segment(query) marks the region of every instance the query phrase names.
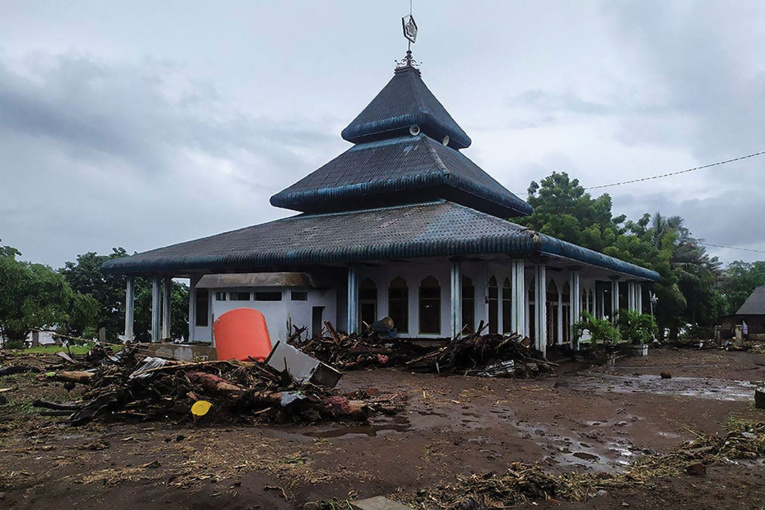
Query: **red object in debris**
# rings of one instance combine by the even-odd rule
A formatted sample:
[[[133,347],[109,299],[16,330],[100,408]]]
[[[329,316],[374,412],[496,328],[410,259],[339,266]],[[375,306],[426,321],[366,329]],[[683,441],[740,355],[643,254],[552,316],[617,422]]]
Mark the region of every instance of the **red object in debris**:
[[[238,308],[225,313],[216,319],[214,325],[214,333],[217,358],[221,360],[235,359],[247,361],[253,358],[259,361],[264,361],[272,351],[272,346],[265,318],[259,310],[246,308]]]

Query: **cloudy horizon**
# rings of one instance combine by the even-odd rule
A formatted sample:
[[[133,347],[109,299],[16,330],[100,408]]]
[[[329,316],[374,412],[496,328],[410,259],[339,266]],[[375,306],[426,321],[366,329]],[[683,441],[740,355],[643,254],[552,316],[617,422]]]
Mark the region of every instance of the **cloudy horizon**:
[[[268,198],[350,147],[338,134],[386,84],[407,46],[400,33],[400,18],[409,11],[408,1],[369,1],[203,2],[0,2],[0,240],[21,250],[24,259],[59,267],[89,250],[107,254],[116,246],[139,252],[295,214],[269,206]],[[731,3],[707,1],[473,2],[415,0],[414,14],[421,32],[413,49],[426,83],[474,142],[464,153],[510,190],[524,197],[529,182],[564,171],[588,187],[674,172],[765,150],[765,42],[765,4],[754,0]],[[713,244],[765,251],[765,204],[759,196],[765,182],[765,155],[687,174],[599,190],[613,196],[613,212],[637,219],[645,212],[682,216],[695,237]],[[707,247],[724,261],[765,259],[765,253]]]

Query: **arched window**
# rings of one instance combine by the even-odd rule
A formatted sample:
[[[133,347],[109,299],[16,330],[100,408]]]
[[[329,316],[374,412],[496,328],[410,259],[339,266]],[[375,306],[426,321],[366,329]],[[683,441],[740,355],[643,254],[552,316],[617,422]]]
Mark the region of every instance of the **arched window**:
[[[360,283],[359,290],[359,312],[361,321],[369,325],[373,324],[377,319],[377,291],[375,283],[371,279],[367,278]]]
[[[498,332],[499,295],[499,290],[497,281],[495,277],[492,275],[488,282],[488,311],[489,333],[494,334]]]
[[[394,321],[394,326],[399,333],[408,333],[408,288],[406,282],[403,278],[398,277],[390,282],[388,297],[388,315]]]
[[[462,325],[466,334],[472,334],[475,330],[475,287],[471,278],[470,278],[462,274]]]
[[[441,289],[437,280],[433,276],[428,276],[421,282],[419,290],[419,331],[423,334],[440,334],[441,330]]]
[[[512,284],[510,278],[505,278],[502,287],[502,333],[509,333],[513,331],[512,318]]]

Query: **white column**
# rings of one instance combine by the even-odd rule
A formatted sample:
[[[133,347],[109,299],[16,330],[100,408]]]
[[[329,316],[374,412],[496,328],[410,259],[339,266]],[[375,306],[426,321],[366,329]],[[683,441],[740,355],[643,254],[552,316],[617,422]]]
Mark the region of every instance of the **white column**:
[[[133,341],[134,337],[134,314],[135,300],[134,298],[135,294],[134,277],[128,275],[126,286],[126,296],[125,319],[125,341]]]
[[[558,324],[557,333],[556,343],[560,345],[563,343],[563,313],[562,286],[557,286],[558,296],[558,302],[557,315],[556,319]]]
[[[547,321],[546,298],[546,288],[547,284],[546,277],[546,266],[543,264],[536,264],[535,289],[535,326],[536,348],[546,355],[547,335]]]
[[[462,319],[462,296],[461,279],[462,275],[461,270],[461,262],[457,261],[451,261],[451,282],[450,305],[451,323],[450,330],[452,339],[456,339],[460,334],[463,326]]]
[[[151,324],[151,342],[160,342],[160,309],[161,295],[160,288],[161,281],[159,277],[154,277],[152,280],[152,301]]]
[[[171,316],[172,294],[172,278],[165,278],[163,282],[162,316],[162,320],[161,335],[163,341],[171,338]]]
[[[628,290],[627,294],[628,298],[628,303],[627,305],[629,310],[632,311],[636,309],[635,286],[634,282],[628,282],[627,287],[628,285]]]
[[[574,325],[580,320],[581,312],[581,304],[580,271],[575,269],[570,272],[570,316],[570,329],[569,333],[570,337],[570,345],[572,349],[576,348],[578,345],[575,338],[574,331]]]
[[[188,315],[189,319],[188,326],[188,341],[190,342],[194,341],[194,332],[196,320],[196,290],[195,286],[198,280],[192,276],[189,281],[189,308]]]
[[[500,334],[506,333],[503,330],[504,313],[503,309],[504,287],[502,278],[499,278],[497,284],[497,302],[495,306],[497,307],[496,314],[497,312],[497,332]],[[487,309],[487,321],[488,323],[488,318],[491,312],[488,308],[492,305],[489,302]],[[488,286],[487,288],[487,297],[488,295]]]
[[[527,295],[525,287],[525,261],[522,259],[512,260],[511,272],[512,298],[511,321],[511,326],[514,331],[523,336],[530,336],[527,329],[526,312],[526,299]]]
[[[619,282],[618,277],[612,277],[611,280],[611,302],[612,314],[611,318],[612,322],[616,322],[616,317],[619,311],[620,304],[619,299]]]
[[[642,295],[642,285],[639,281],[635,284],[636,290],[636,307],[639,313],[643,314]]]
[[[358,333],[359,307],[358,276],[358,272],[357,268],[353,266],[349,266],[348,269],[348,321],[348,333]]]

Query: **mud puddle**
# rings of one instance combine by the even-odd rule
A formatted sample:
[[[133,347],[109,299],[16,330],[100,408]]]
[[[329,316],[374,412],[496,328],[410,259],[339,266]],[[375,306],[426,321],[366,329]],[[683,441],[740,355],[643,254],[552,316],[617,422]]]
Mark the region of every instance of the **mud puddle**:
[[[640,375],[624,376],[603,374],[598,376],[590,376],[571,378],[568,387],[574,390],[605,393],[610,392],[630,394],[631,393],[649,393],[657,395],[682,396],[725,401],[749,401],[753,398],[754,384],[748,381],[690,377],[673,377],[669,379],[663,379],[657,375]]]
[[[623,471],[637,458],[643,454],[642,450],[636,447],[626,438],[614,438],[606,437],[597,427],[608,423],[594,422],[590,425],[584,423],[581,430],[571,430],[571,435],[554,432],[543,424],[518,421],[513,424],[519,431],[521,438],[533,440],[547,453],[540,459],[547,464],[556,465],[588,471],[613,473]]]
[[[411,425],[408,419],[404,416],[396,416],[391,420],[383,421],[379,421],[370,424],[331,428],[306,432],[302,435],[313,438],[349,438],[362,436],[369,437],[374,437],[391,432],[403,432],[411,430]]]

